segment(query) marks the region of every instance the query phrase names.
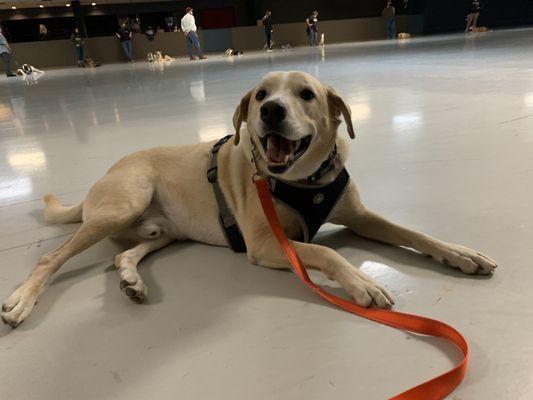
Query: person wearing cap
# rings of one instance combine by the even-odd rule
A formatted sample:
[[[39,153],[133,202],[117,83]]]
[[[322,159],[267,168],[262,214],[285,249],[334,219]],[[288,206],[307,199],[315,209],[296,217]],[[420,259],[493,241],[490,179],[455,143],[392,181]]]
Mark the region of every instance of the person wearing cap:
[[[200,60],[208,58],[202,54],[198,37],[196,33],[197,29],[195,22],[195,19],[193,15],[193,10],[190,6],[186,8],[186,13],[181,20],[181,28],[183,32],[186,37],[188,53],[191,61],[196,59],[193,55],[193,51],[192,47],[194,46],[198,56]]]
[[[7,41],[3,35],[2,31],[0,27],[0,58],[3,60],[5,72],[7,77],[15,77],[16,75],[12,72],[11,67],[11,49]]]

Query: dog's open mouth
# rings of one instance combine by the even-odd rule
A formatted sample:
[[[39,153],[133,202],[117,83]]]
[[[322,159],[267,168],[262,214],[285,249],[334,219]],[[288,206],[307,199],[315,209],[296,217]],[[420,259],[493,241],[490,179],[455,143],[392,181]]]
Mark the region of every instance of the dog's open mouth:
[[[309,146],[311,139],[311,134],[301,139],[293,141],[286,138],[274,132],[273,132],[260,139],[267,158],[268,164],[268,168],[270,172],[279,174],[287,170],[299,157],[303,155]]]

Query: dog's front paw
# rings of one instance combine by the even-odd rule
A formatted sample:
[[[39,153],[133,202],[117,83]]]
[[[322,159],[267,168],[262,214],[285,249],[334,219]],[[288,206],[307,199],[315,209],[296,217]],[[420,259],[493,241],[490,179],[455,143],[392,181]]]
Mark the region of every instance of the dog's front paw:
[[[459,269],[465,273],[470,274],[475,274],[488,275],[492,273],[497,266],[497,264],[487,256],[481,253],[460,245],[452,244],[446,244],[442,251],[433,258],[444,264]]]
[[[388,309],[392,308],[394,301],[392,297],[387,290],[370,278],[366,276],[357,274],[349,274],[353,276],[338,279],[338,280],[345,290],[350,294],[357,304],[363,307],[367,307],[376,306],[380,308]]]
[[[3,322],[12,328],[16,328],[30,314],[34,307],[35,303],[35,297],[25,294],[23,290],[19,288],[3,303],[2,308],[1,317]]]
[[[139,303],[143,302],[146,296],[147,292],[147,287],[140,278],[136,279],[131,279],[131,276],[129,279],[125,279],[120,282],[120,287],[123,292],[133,301]]]

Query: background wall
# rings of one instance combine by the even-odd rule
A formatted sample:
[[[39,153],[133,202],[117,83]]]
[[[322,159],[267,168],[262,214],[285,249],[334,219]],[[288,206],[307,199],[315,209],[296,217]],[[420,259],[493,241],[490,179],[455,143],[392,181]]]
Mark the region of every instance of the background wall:
[[[16,43],[12,44],[13,52],[13,59],[20,65],[27,63],[40,68],[76,65],[75,48],[70,40],[56,40],[51,41]],[[262,49],[265,41],[264,31],[262,27],[253,26],[224,29],[198,31],[202,48],[207,52],[222,52],[229,48],[246,51]],[[326,43],[338,43],[343,42],[382,39],[387,36],[382,18],[361,18],[330,21],[323,21],[320,26],[320,31],[325,33]],[[186,55],[186,46],[184,37],[181,32],[162,32],[157,34],[154,41],[148,41],[143,34],[135,34],[133,40],[133,50],[134,58],[138,60],[145,59],[147,52],[159,50],[172,56],[181,56]],[[119,40],[114,37],[86,38],[85,54],[90,57],[103,63],[126,62]],[[289,43],[293,46],[307,45],[308,41],[304,26],[301,22],[275,25],[274,39],[279,45]],[[398,32],[410,32],[414,34],[420,33],[422,28],[422,16],[399,16],[397,20]]]
[[[187,5],[194,7],[198,25],[206,29],[222,28],[213,24],[222,19],[222,15],[217,15],[217,10],[233,13],[232,24],[222,27],[247,26],[256,25],[256,21],[262,17],[269,8],[273,13],[273,20],[275,24],[295,22],[303,22],[312,10],[319,10],[319,20],[363,18],[379,16],[387,0],[359,0],[355,1],[341,0],[175,0],[125,3],[115,4],[98,4],[94,6],[83,5],[75,7],[20,8],[16,10],[4,9],[0,0],[0,20],[4,26],[13,30],[14,20],[18,27],[24,21],[24,29],[18,29],[11,41],[32,41],[22,39],[17,36],[36,34],[38,25],[42,23],[49,25],[52,19],[73,18],[77,10],[84,17],[86,24],[92,26],[88,36],[101,36],[97,26],[104,27],[111,25],[112,30],[116,29],[118,18],[125,17],[140,17],[142,25],[158,25],[156,21],[170,15],[179,20],[182,16]],[[426,0],[392,0],[398,14],[421,14]],[[74,24],[65,20],[65,26],[72,30]],[[213,18],[203,18],[207,12]]]

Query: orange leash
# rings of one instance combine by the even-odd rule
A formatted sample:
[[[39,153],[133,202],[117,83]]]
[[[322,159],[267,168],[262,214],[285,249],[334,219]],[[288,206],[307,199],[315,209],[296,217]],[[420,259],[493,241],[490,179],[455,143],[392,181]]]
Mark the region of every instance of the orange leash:
[[[336,296],[330,293],[313,283],[281,226],[270,193],[268,179],[260,179],[255,181],[256,186],[261,203],[269,224],[283,251],[289,260],[299,278],[309,287],[327,301],[347,311],[360,316],[395,328],[412,332],[446,339],[456,345],[464,355],[462,361],[451,370],[439,376],[410,389],[388,400],[438,400],[443,399],[453,391],[462,381],[466,373],[469,353],[468,344],[463,336],[457,330],[443,322],[420,316],[387,310],[363,308],[352,302]]]

